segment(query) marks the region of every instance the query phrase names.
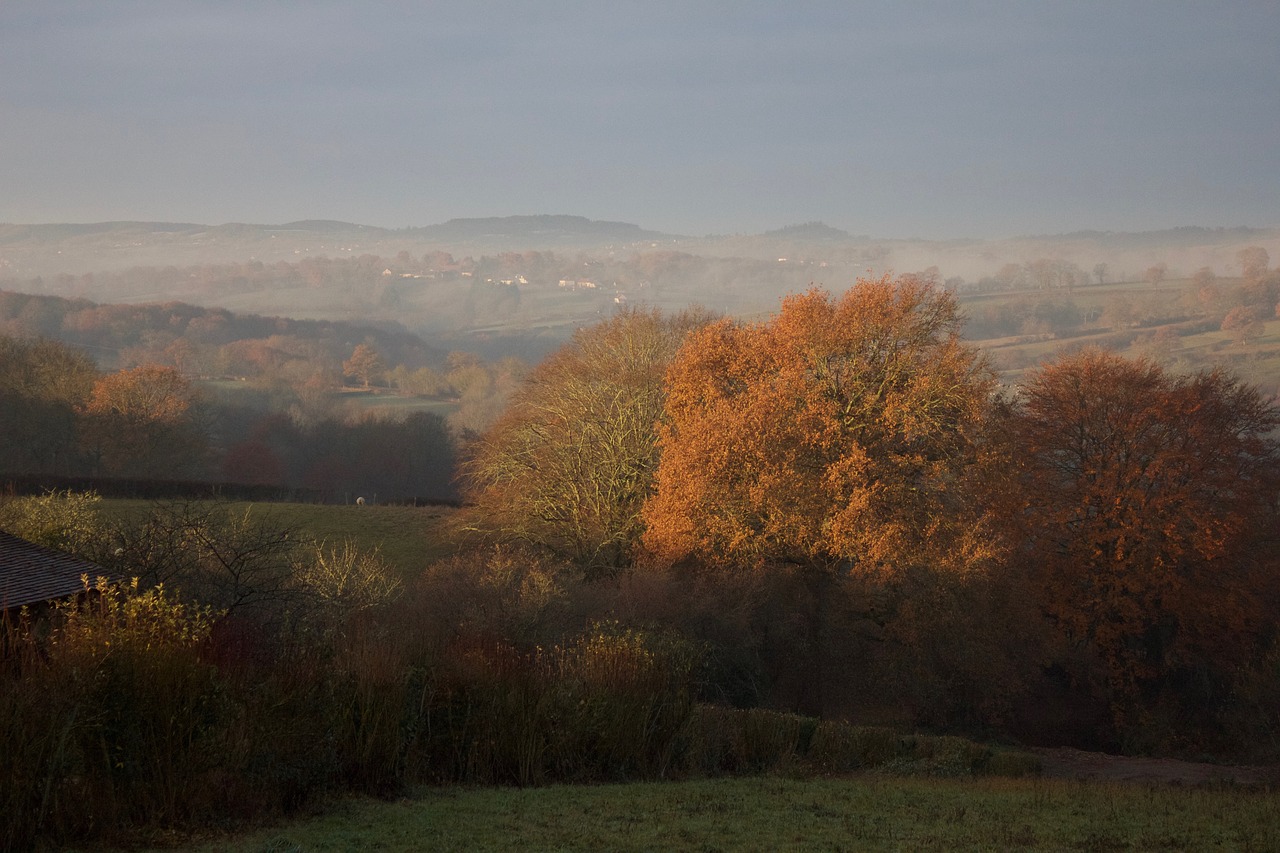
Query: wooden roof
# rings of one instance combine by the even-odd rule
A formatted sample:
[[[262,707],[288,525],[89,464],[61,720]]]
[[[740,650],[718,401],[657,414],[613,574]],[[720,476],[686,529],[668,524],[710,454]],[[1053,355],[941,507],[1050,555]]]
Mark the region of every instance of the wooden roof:
[[[11,609],[47,601],[71,597],[84,591],[82,576],[88,575],[92,583],[98,576],[109,574],[101,566],[66,553],[46,548],[0,530],[0,610]]]

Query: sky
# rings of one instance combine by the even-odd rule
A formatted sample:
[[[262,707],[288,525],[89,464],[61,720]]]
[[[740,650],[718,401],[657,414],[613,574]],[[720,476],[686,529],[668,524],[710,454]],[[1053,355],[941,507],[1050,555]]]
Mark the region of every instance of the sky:
[[[429,225],[453,218],[554,213],[635,223],[653,230],[690,235],[752,233],[813,220],[875,237],[988,238],[1077,231],[1280,225],[1280,3],[1093,0],[754,2],[547,0],[539,2],[214,2],[158,0],[3,0],[0,4],[0,222],[182,221],[209,224],[332,219],[393,228]]]

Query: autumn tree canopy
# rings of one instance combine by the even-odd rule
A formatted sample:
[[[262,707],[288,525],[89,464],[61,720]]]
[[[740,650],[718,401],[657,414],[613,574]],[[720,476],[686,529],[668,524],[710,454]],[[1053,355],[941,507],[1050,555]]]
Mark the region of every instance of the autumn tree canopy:
[[[622,565],[640,532],[640,509],[649,494],[657,458],[655,425],[664,407],[664,371],[688,331],[707,322],[703,313],[695,310],[668,318],[655,310],[628,310],[580,332],[530,373],[497,423],[476,443],[463,467],[464,499],[472,505],[465,522],[473,530],[540,546],[570,560],[587,574],[605,573]]]
[[[95,383],[84,411],[82,426],[86,448],[96,457],[103,470],[116,475],[178,478],[199,470],[204,462],[205,438],[192,419],[192,409],[195,398],[191,383],[173,368],[149,365],[105,375]]]
[[[773,319],[749,325],[724,320],[692,334],[669,369],[666,411],[659,430],[661,457],[654,496],[645,509],[645,546],[663,562],[691,558],[726,566],[782,562],[875,576],[913,565],[968,567],[990,555],[980,512],[964,498],[965,474],[977,456],[976,433],[995,381],[983,357],[959,338],[961,321],[954,296],[911,277],[862,280],[838,298],[816,289],[787,298]]]
[[[343,362],[343,372],[345,376],[355,378],[361,382],[364,388],[368,388],[371,382],[381,377],[385,371],[385,367],[376,349],[369,345],[362,343],[355,347],[350,358]]]
[[[1192,664],[1229,674],[1266,624],[1266,598],[1275,589],[1274,535],[1280,450],[1273,432],[1280,423],[1280,414],[1255,389],[1217,371],[1183,377],[1167,374],[1156,364],[1091,350],[1059,358],[1031,376],[1013,410],[1019,501],[1010,517],[1025,545],[1024,558],[1045,611],[1071,641],[1091,645],[1105,662],[1121,715],[1169,675]]]

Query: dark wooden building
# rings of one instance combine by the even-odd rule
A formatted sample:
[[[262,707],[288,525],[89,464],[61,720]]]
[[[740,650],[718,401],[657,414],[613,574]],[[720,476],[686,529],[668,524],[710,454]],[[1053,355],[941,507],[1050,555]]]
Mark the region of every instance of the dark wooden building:
[[[109,572],[95,563],[36,544],[0,530],[0,612],[40,605],[73,597],[85,592],[83,577],[87,575],[91,584],[100,576],[111,576]]]

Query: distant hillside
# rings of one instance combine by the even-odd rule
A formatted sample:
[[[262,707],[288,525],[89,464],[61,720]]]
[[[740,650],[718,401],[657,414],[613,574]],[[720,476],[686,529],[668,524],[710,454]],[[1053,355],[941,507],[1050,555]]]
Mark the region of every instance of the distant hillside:
[[[1090,243],[1105,249],[1157,248],[1171,246],[1231,244],[1272,239],[1277,236],[1277,228],[1264,229],[1247,227],[1223,228],[1211,228],[1195,226],[1185,226],[1154,231],[1138,232],[1122,232],[1087,230],[1055,235],[1036,235],[1017,239],[1043,242]]]
[[[416,255],[442,249],[463,255],[546,249],[590,249],[612,246],[681,239],[628,223],[593,220],[578,216],[541,215],[459,219],[420,228],[390,229],[331,220],[302,220],[277,225],[244,223],[206,225],[189,223],[113,222],[74,224],[0,224],[0,275],[23,276],[88,273],[146,266],[180,266],[253,260],[265,262],[294,261],[300,257],[376,255],[390,257],[404,251]]]
[[[490,242],[496,240],[532,241],[537,244],[568,244],[584,242],[634,242],[646,240],[670,240],[673,236],[643,229],[638,225],[620,222],[591,220],[583,217],[564,215],[531,215],[498,217],[452,219],[442,224],[416,229],[409,229],[403,233],[428,239],[453,240],[468,242]]]
[[[208,226],[188,223],[166,223],[121,221],[77,224],[0,224],[0,246],[53,244],[61,242],[106,237],[135,236],[139,235],[197,233],[208,230]]]
[[[86,349],[105,369],[147,363],[170,364],[176,359],[186,360],[186,368],[200,375],[254,375],[267,367],[276,368],[292,363],[301,374],[324,367],[340,376],[342,360],[350,356],[356,344],[372,344],[387,364],[442,368],[446,363],[446,352],[393,322],[324,321],[260,315],[171,301],[136,304],[113,304],[0,289],[0,335],[24,338],[48,338]]]
[[[326,317],[367,312],[385,266],[394,266],[397,273],[425,273],[411,264],[437,252],[449,253],[460,263],[524,252],[580,253],[611,266],[648,253],[674,252],[708,259],[710,265],[732,261],[716,275],[705,269],[674,283],[692,300],[717,304],[723,311],[796,286],[794,279],[837,287],[868,271],[911,272],[936,268],[943,277],[980,281],[1008,265],[1024,265],[1043,259],[1074,263],[1086,271],[1104,267],[1108,280],[1137,280],[1146,268],[1165,263],[1171,277],[1186,276],[1205,265],[1221,275],[1234,274],[1238,249],[1255,245],[1280,258],[1280,229],[1187,227],[1148,232],[1082,231],[1068,234],[940,241],[853,235],[815,220],[752,235],[684,237],[649,230],[635,224],[564,215],[522,215],[455,219],[423,227],[391,229],[332,220],[302,220],[279,224],[228,223],[214,226],[188,223],[112,222],[82,224],[0,224],[0,280],[30,282],[40,276],[46,281],[25,287],[33,292],[143,301],[181,298],[270,314],[305,312]],[[128,295],[104,292],[89,279],[75,284],[64,279],[141,269],[187,268],[231,264],[295,264],[322,259],[382,259],[360,292],[346,288],[339,305],[308,292],[305,305],[227,297],[243,293],[234,287],[212,299],[190,293],[200,276],[180,287],[130,288]],[[609,272],[608,283],[618,282],[634,301],[641,283],[656,280],[641,264],[634,270]],[[497,273],[480,270],[481,281],[533,275],[527,267]],[[745,276],[735,265],[738,260],[771,264]],[[558,269],[556,278],[576,279],[582,270]],[[593,270],[589,278],[604,278],[604,270]],[[658,298],[653,290],[643,294],[646,301]]]
[[[848,232],[831,227],[820,221],[815,221],[788,226],[778,229],[765,232],[762,236],[769,238],[778,238],[798,240],[830,241],[851,239],[852,235]]]
[[[281,235],[329,237],[351,236],[366,239],[415,239],[478,242],[507,241],[564,244],[670,240],[675,236],[644,229],[632,223],[592,220],[584,217],[564,215],[531,215],[481,218],[456,218],[443,223],[419,228],[389,229],[332,220],[303,220],[278,225],[239,223],[227,223],[214,226],[188,223],[134,222],[110,222],[75,224],[0,224],[0,246],[50,244],[98,239],[160,239],[166,242],[182,236],[203,239],[273,239]]]

